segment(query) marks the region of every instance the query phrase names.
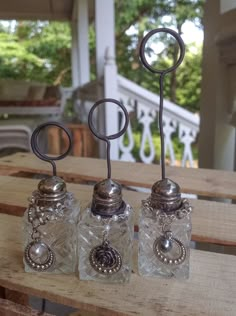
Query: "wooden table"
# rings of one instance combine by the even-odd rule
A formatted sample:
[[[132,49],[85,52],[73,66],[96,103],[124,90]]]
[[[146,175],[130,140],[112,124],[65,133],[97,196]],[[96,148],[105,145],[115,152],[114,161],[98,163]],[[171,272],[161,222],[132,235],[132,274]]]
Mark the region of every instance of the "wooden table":
[[[23,293],[40,297],[89,312],[95,312],[95,315],[121,315],[166,316],[178,315],[185,316],[202,315],[211,316],[236,315],[236,259],[235,255],[216,253],[207,251],[191,250],[191,264],[190,279],[186,281],[179,281],[174,279],[152,278],[140,277],[137,273],[137,248],[134,254],[135,260],[131,282],[124,285],[110,285],[78,280],[75,276],[36,274],[27,274],[23,272],[22,257],[22,244],[21,217],[27,205],[27,198],[36,187],[38,180],[28,178],[36,173],[50,174],[51,170],[48,164],[40,161],[33,155],[20,153],[0,159],[0,249],[0,286]],[[236,244],[236,205],[227,203],[204,200],[191,200],[194,210],[192,219],[193,223],[193,229],[192,240],[211,244],[216,244],[228,247],[229,252],[234,253]],[[196,194],[207,197],[218,197],[226,199],[236,199],[236,173],[231,172],[197,169],[188,169],[169,167],[167,171],[167,176],[179,183],[183,192]],[[91,198],[93,186],[86,184],[102,179],[106,174],[106,162],[102,160],[83,158],[68,157],[63,161],[58,162],[58,174],[63,177],[69,182],[68,187],[76,196],[84,207]],[[126,186],[138,186],[149,188],[160,176],[160,166],[135,163],[112,162],[112,177]],[[135,221],[136,229],[138,224],[138,213],[141,199],[145,198],[147,194],[134,192],[124,189],[124,197],[134,207],[136,216]]]

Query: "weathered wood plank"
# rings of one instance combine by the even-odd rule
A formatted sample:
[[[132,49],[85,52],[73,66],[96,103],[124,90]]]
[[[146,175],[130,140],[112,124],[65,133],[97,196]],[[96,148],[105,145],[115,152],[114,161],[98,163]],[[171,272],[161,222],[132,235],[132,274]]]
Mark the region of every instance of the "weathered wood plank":
[[[236,173],[232,172],[216,170],[173,167],[167,167],[167,176],[177,182],[181,187],[183,192],[196,194],[213,197],[224,198],[231,198],[236,199]],[[119,181],[124,185],[145,187],[150,188],[152,184],[160,178],[160,165],[149,165],[141,163],[132,163],[117,161],[112,161],[112,178]],[[72,157],[70,156],[62,161],[58,161],[58,174],[76,181],[82,180],[95,181],[106,177],[106,160],[90,158]],[[50,165],[41,161],[32,154],[24,153],[18,153],[0,159],[0,168],[6,169],[6,167],[16,171],[23,171],[35,173],[50,173],[51,169]]]
[[[32,308],[21,305],[5,299],[1,299],[0,297],[0,315],[5,316],[39,316],[39,311],[33,310]],[[53,316],[52,314],[44,313],[40,315],[43,316]]]
[[[26,295],[17,291],[6,289],[5,290],[5,299],[9,300],[17,304],[18,304],[26,306],[29,304],[29,299],[28,295]]]
[[[23,272],[21,237],[22,239],[21,220],[17,217],[1,214],[0,219],[0,284],[5,287],[28,294],[45,298],[58,303],[68,305],[82,310],[95,312],[99,315],[110,316],[126,315],[165,316],[194,316],[203,315],[210,316],[235,315],[236,307],[236,276],[235,272],[236,256],[218,254],[191,250],[191,268],[190,279],[186,281],[158,278],[143,278],[134,273],[129,284],[114,285],[83,281],[79,281],[74,275],[51,275],[46,273],[38,274],[31,274]]]
[[[192,218],[193,225],[192,240],[225,245],[236,245],[236,205],[202,200],[191,200],[194,210]],[[37,188],[37,184],[39,180],[20,178],[5,176],[0,176],[0,212],[8,214],[22,216],[28,204],[28,198],[33,190]],[[91,199],[93,186],[74,184],[69,183],[68,188],[81,202],[81,209],[85,208]],[[123,190],[124,198],[126,201],[132,205],[135,211],[135,225],[138,226],[138,219],[141,200],[146,198],[148,194],[135,192],[126,190]]]

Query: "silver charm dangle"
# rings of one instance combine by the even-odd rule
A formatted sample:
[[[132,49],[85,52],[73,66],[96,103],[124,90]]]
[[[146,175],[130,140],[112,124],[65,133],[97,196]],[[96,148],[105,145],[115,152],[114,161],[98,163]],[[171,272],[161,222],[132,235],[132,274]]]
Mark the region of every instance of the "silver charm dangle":
[[[25,249],[25,254],[24,252],[26,264],[27,263],[33,270],[40,272],[46,271],[47,270],[54,264],[55,260],[55,256],[53,252],[47,244],[43,242],[39,239],[36,239],[29,243]]]
[[[41,233],[38,229],[41,225],[45,225],[49,221],[50,217],[43,212],[43,209],[41,212],[39,207],[33,204],[32,204],[28,211],[28,220],[32,225],[32,232],[31,236],[32,240],[26,247],[24,253],[24,258],[29,267],[36,271],[41,272],[45,271],[52,267],[55,262],[55,254],[47,244],[41,240]],[[30,202],[33,203],[33,201]]]
[[[94,270],[101,274],[112,274],[117,273],[120,269],[122,265],[122,261],[120,253],[114,248],[110,246],[110,244],[108,240],[104,240],[102,244],[92,249],[90,253],[89,258],[90,263]]]
[[[167,231],[164,235],[162,235],[156,239],[153,245],[153,249],[154,253],[159,260],[163,263],[169,265],[178,265],[184,262],[186,257],[186,251],[185,247],[182,242],[178,239],[173,237],[171,231]],[[177,255],[176,257],[176,253],[177,251]]]

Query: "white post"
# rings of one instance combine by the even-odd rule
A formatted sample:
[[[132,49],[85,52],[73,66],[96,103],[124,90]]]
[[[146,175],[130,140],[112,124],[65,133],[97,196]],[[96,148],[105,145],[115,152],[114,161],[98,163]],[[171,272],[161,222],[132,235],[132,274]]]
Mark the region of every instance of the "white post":
[[[200,126],[199,149],[199,166],[203,168],[212,168],[230,170],[234,170],[235,140],[235,128],[229,125],[229,93],[228,89],[230,84],[228,69],[232,66],[231,56],[233,56],[231,42],[230,42],[228,48],[225,40],[216,42],[216,37],[224,30],[228,29],[231,22],[225,15],[220,15],[220,1],[208,0],[205,5],[204,32],[203,63],[203,71],[202,90],[200,111],[201,117]],[[227,54],[229,54],[230,62],[227,61]]]
[[[102,77],[104,73],[104,56],[108,46],[110,51],[111,56],[115,56],[115,28],[114,5],[114,0],[95,0],[95,18],[96,40],[96,68],[98,80]]]
[[[111,97],[112,98],[118,100],[117,81],[117,68],[115,62],[115,57],[110,54],[110,50],[111,49],[107,48],[105,57],[104,80],[104,96],[107,98]],[[105,117],[106,130],[107,136],[118,132],[119,128],[118,123],[118,114],[119,108],[114,104],[109,104],[106,106]],[[111,159],[115,160],[119,160],[119,139],[115,139],[111,141]]]
[[[96,65],[97,79],[101,79],[104,75],[104,86],[103,97],[108,98],[118,99],[117,82],[117,71],[115,63],[115,29],[114,6],[114,0],[95,0],[95,16],[96,38]],[[116,105],[108,103],[105,107],[99,108],[98,115],[98,126],[101,133],[106,133],[107,136],[118,132],[118,109]],[[111,159],[116,160],[119,158],[119,153],[118,140],[111,140]],[[100,141],[100,157],[105,157],[105,146]],[[104,68],[104,55],[106,59],[105,66]],[[99,97],[102,97],[101,93]]]
[[[89,49],[89,29],[88,4],[87,0],[75,0],[74,5],[73,11],[72,28],[72,73],[73,87],[75,88],[81,86],[89,81],[90,77]]]
[[[73,89],[77,88],[79,85],[79,73],[78,58],[77,39],[77,25],[76,21],[72,21],[71,27],[72,35],[72,41],[71,54],[71,58],[72,76],[72,85]]]

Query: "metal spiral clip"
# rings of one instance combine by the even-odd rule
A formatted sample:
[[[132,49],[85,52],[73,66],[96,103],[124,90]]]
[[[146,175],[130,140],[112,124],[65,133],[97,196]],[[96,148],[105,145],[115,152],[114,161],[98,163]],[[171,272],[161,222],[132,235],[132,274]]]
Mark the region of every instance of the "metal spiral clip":
[[[122,192],[121,185],[111,179],[111,171],[110,148],[110,141],[119,137],[125,133],[127,129],[129,121],[128,113],[125,107],[115,99],[107,98],[98,101],[94,104],[89,113],[88,120],[89,127],[92,133],[98,138],[106,142],[107,146],[107,150],[106,154],[107,158],[107,178],[96,184],[94,187],[93,197],[91,209],[92,213],[106,219],[112,218],[112,216],[118,216],[124,213],[126,205],[122,198]],[[111,275],[118,272],[122,266],[122,257],[118,250],[111,246],[108,237],[108,232],[105,230],[102,243],[91,250],[89,257],[90,264],[94,270],[100,274],[107,275]],[[125,123],[123,128],[118,133],[107,136],[103,135],[97,131],[93,124],[92,117],[95,109],[100,105],[107,102],[117,104],[122,110],[125,117]]]
[[[182,63],[185,53],[185,48],[184,43],[179,34],[172,30],[167,28],[160,28],[150,31],[143,39],[140,48],[140,58],[143,65],[151,72],[159,75],[160,94],[159,105],[159,122],[161,146],[161,171],[162,179],[153,184],[150,200],[150,204],[152,208],[160,211],[165,214],[167,219],[171,217],[171,222],[173,217],[180,209],[184,207],[183,199],[181,199],[180,189],[179,185],[170,179],[166,178],[165,173],[165,150],[163,126],[163,88],[165,75],[176,70],[178,66]],[[145,53],[147,43],[156,33],[164,33],[172,35],[174,37],[178,44],[180,51],[178,59],[174,65],[166,69],[161,70],[157,69],[150,65],[146,58]],[[182,242],[176,238],[172,236],[171,227],[171,223],[167,226],[167,230],[163,229],[163,234],[154,241],[153,250],[157,258],[165,264],[180,264],[186,259],[186,249]],[[179,254],[176,257],[172,258],[171,251],[176,247],[175,251]],[[163,228],[165,227],[165,223],[163,223]]]
[[[53,215],[51,210],[63,206],[64,201],[67,192],[64,180],[57,176],[55,160],[63,159],[71,151],[72,143],[70,132],[61,124],[57,122],[48,122],[40,125],[33,132],[31,139],[31,146],[35,155],[42,160],[50,163],[53,168],[53,176],[42,179],[38,185],[38,191],[36,191],[36,195],[32,198],[28,210],[28,220],[32,226],[31,242],[25,247],[24,258],[26,263],[33,270],[42,272],[47,270],[52,267],[56,260],[54,252],[42,239],[39,227],[47,224],[48,221],[52,220]],[[56,157],[50,157],[40,151],[38,143],[38,137],[42,129],[49,126],[55,126],[63,130],[66,134],[68,136],[69,142],[68,148],[66,152]]]
[[[109,217],[123,213],[125,208],[125,204],[122,199],[122,194],[121,185],[111,179],[111,170],[110,147],[110,141],[118,138],[126,132],[128,126],[129,120],[128,112],[127,111],[123,104],[116,100],[109,98],[98,100],[95,104],[94,104],[89,113],[88,120],[89,127],[92,133],[98,138],[106,142],[107,146],[106,152],[107,162],[107,179],[105,179],[95,185],[94,188],[92,206],[92,212],[97,215],[100,215],[104,217]],[[119,106],[122,110],[124,114],[125,118],[125,122],[123,128],[117,133],[109,136],[103,135],[97,131],[94,126],[92,118],[95,109],[100,105],[108,102],[113,103]]]
[[[159,126],[160,130],[161,148],[161,163],[162,175],[162,179],[165,179],[165,148],[164,144],[163,121],[163,87],[164,79],[165,75],[177,69],[177,68],[182,62],[184,58],[185,54],[185,46],[183,41],[180,35],[174,31],[168,28],[159,28],[151,31],[144,37],[141,43],[140,48],[140,58],[143,65],[151,72],[160,75],[159,78],[160,89],[159,114]],[[166,33],[172,35],[175,39],[179,45],[180,51],[179,57],[176,63],[172,66],[166,69],[162,70],[156,69],[150,65],[146,58],[145,53],[145,48],[147,44],[151,37],[158,33]]]
[[[31,146],[32,150],[36,156],[40,159],[50,163],[52,165],[53,171],[53,175],[56,176],[56,166],[55,161],[60,160],[64,158],[68,155],[71,150],[72,146],[72,140],[70,131],[62,124],[58,122],[48,122],[40,125],[33,131],[31,138]],[[38,141],[38,137],[41,131],[47,127],[49,127],[50,126],[55,126],[63,130],[66,134],[68,138],[69,142],[68,148],[67,149],[64,153],[60,155],[55,157],[51,157],[41,152],[39,148]]]

